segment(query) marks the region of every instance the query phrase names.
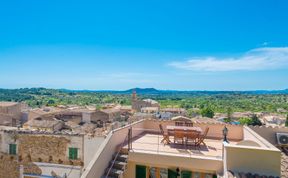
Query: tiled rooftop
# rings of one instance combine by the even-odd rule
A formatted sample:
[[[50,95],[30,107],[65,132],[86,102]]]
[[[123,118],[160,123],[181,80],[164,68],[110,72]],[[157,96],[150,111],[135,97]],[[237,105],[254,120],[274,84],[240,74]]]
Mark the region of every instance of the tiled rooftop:
[[[195,146],[190,145],[174,144],[174,141],[172,135],[169,139],[173,142],[172,143],[168,145],[164,145],[161,141],[162,139],[162,135],[148,133],[144,133],[138,137],[133,140],[132,145],[132,152],[152,153],[168,155],[175,155],[179,156],[180,155],[184,157],[188,157],[201,156],[206,157],[219,158],[219,160],[222,156],[222,149],[223,145],[222,140],[211,139],[207,139],[205,140],[206,146],[202,145],[201,145],[200,149],[196,148],[195,147]],[[236,142],[230,142],[230,144],[236,144]],[[127,146],[123,147],[127,149]]]

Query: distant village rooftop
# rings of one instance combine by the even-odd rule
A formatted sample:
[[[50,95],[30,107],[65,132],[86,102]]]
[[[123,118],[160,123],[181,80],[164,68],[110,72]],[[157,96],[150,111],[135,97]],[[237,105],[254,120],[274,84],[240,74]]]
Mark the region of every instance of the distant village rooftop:
[[[18,104],[20,103],[14,102],[0,102],[0,106],[6,107],[13,106]]]

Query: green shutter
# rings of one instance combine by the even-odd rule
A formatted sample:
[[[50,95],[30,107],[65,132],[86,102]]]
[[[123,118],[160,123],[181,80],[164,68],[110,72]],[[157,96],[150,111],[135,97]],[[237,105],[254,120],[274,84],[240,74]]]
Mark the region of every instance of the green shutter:
[[[168,178],[177,178],[177,172],[172,170],[168,169]]]
[[[14,155],[16,155],[16,152],[17,148],[16,144],[9,144],[9,154]]]
[[[76,148],[69,148],[69,159],[74,160],[78,159],[78,149]]]
[[[181,178],[192,178],[192,172],[188,171],[182,171],[181,174]]]
[[[136,165],[136,178],[146,178],[146,166]]]

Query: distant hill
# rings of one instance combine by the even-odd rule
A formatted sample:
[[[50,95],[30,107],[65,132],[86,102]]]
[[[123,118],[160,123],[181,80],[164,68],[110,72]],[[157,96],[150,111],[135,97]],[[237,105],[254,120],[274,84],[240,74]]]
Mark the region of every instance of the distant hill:
[[[205,90],[189,90],[185,91],[175,90],[158,90],[154,88],[131,88],[133,89],[123,90],[77,90],[61,89],[57,91],[68,92],[87,93],[102,93],[121,94],[131,94],[134,90],[138,94],[149,94],[153,95],[162,94],[176,94],[195,95],[208,95],[227,94],[252,94],[256,95],[267,94],[288,94],[288,89],[280,90],[262,90],[234,91],[217,91],[209,90],[211,91]]]
[[[156,94],[161,93],[161,91],[154,88],[132,88],[134,89],[130,89],[122,92],[127,93],[133,93],[131,92],[136,91],[136,93],[143,94]]]
[[[53,93],[63,92],[66,93],[93,93],[126,94],[132,94],[133,90],[137,92],[137,94],[150,95],[169,95],[173,94],[173,95],[177,94],[192,95],[196,96],[207,95],[231,94],[240,94],[238,95],[247,94],[257,95],[276,94],[288,94],[288,89],[280,90],[261,90],[239,91],[217,91],[209,90],[211,91],[201,90],[189,90],[185,91],[175,90],[158,90],[154,88],[134,88],[126,90],[77,90],[61,89],[57,89],[35,88],[31,88],[9,89],[1,89],[0,87],[0,94],[9,93],[13,93],[32,94],[53,95]]]

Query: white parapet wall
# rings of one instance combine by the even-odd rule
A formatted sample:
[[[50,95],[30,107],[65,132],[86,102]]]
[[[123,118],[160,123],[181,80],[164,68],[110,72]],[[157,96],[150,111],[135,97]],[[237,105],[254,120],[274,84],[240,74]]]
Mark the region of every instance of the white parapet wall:
[[[281,173],[281,151],[274,146],[265,139],[255,132],[250,128],[244,125],[244,140],[235,145],[232,145],[228,143],[224,143],[224,172],[230,171],[235,172],[242,172],[270,176],[280,177]]]
[[[281,171],[281,153],[279,150],[265,149],[254,147],[227,145],[224,150],[224,160],[225,158],[224,164],[226,164],[227,165],[223,167],[226,169],[233,172],[241,172],[250,173],[248,172],[255,174],[271,176],[280,177]]]
[[[56,175],[61,177],[74,178],[79,178],[81,175],[81,169],[83,169],[79,166],[67,165],[58,164],[42,163],[38,162],[34,162],[34,164],[35,164],[40,168],[42,172],[42,176],[48,177],[52,177]],[[25,175],[24,173],[24,176],[28,176],[30,175]]]
[[[87,167],[84,171],[81,177],[82,178],[100,178],[104,173],[117,149],[118,146],[121,145],[127,136],[129,127],[138,128],[136,127],[142,128],[144,124],[145,123],[141,120],[125,127],[114,130],[108,134],[106,138],[100,146],[93,157],[93,158]]]

